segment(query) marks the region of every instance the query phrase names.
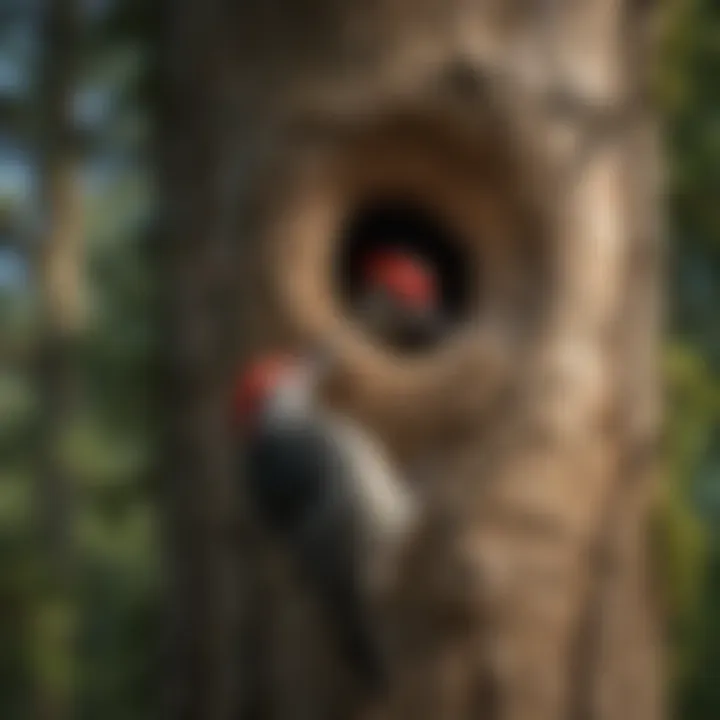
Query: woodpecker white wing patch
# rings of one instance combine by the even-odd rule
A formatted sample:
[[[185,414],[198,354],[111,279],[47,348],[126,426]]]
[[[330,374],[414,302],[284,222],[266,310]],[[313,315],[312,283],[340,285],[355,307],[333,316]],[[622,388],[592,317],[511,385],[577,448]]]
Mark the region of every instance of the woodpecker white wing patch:
[[[413,529],[420,514],[420,504],[413,489],[387,458],[379,443],[360,427],[344,417],[327,414],[324,419],[330,432],[345,454],[356,475],[353,488],[362,522],[362,539],[367,565],[368,580],[373,586],[384,585],[396,564],[397,556]]]

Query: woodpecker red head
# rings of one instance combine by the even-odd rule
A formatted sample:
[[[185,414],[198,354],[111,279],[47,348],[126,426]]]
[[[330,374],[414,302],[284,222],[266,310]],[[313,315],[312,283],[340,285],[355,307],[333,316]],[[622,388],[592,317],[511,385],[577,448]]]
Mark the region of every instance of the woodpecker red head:
[[[238,376],[233,391],[232,405],[233,419],[238,426],[246,426],[252,423],[262,411],[269,399],[292,371],[297,362],[291,355],[278,353],[260,357],[250,362],[241,372]]]
[[[428,346],[437,340],[442,329],[442,302],[437,271],[429,262],[414,254],[401,249],[383,248],[372,253],[363,261],[358,313],[362,322],[371,333],[384,342],[399,349],[414,349]]]
[[[438,280],[436,274],[429,264],[413,254],[399,250],[383,249],[368,255],[363,267],[363,286],[368,290],[382,290],[399,305],[412,310],[426,310],[437,306],[439,299]]]
[[[233,391],[232,405],[233,419],[238,427],[252,428],[262,415],[267,422],[282,417],[286,419],[311,412],[315,403],[318,386],[327,373],[332,361],[328,348],[322,347],[312,352],[302,355],[278,352],[258,357],[247,364],[238,375]]]

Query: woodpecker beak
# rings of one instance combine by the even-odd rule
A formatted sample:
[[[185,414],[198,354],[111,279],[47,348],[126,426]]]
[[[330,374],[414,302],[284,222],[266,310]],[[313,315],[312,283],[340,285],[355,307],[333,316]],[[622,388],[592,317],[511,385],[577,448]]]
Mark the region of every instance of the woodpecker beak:
[[[301,361],[303,366],[314,386],[315,386],[330,373],[337,360],[336,354],[331,347],[328,341],[319,344],[304,355]]]

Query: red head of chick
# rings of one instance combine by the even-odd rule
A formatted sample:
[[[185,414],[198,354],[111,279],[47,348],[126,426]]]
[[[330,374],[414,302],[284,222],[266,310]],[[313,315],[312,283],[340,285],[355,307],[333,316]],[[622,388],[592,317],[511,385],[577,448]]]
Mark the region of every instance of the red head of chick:
[[[442,305],[440,282],[437,271],[429,262],[410,252],[399,249],[377,249],[367,257],[362,266],[360,281],[359,315],[362,322],[370,332],[384,342],[399,349],[411,349],[432,343],[439,336]]]

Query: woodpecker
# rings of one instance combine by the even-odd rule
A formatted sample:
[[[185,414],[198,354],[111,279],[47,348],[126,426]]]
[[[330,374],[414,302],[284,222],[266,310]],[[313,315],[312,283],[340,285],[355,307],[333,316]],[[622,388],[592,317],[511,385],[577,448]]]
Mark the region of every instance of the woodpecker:
[[[247,491],[261,522],[287,549],[323,613],[340,652],[359,679],[377,690],[386,682],[383,654],[372,613],[372,597],[385,583],[403,539],[408,536],[418,513],[414,496],[382,452],[378,443],[356,424],[322,406],[317,396],[329,366],[328,358],[279,356],[266,356],[251,363],[239,376],[234,397],[234,416],[242,438],[244,474]]]
[[[437,273],[428,262],[409,251],[392,248],[382,248],[368,254],[362,263],[358,307],[358,314],[368,329],[382,341],[400,350],[419,350],[433,345],[443,332],[441,292]]]

